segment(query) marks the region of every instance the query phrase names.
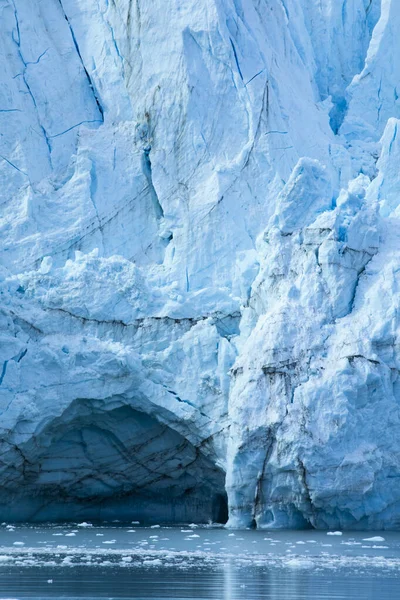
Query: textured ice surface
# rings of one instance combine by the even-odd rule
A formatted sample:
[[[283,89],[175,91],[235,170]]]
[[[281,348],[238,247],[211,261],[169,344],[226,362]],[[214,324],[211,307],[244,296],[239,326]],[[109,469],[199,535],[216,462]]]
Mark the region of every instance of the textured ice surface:
[[[398,29],[400,9],[396,0],[290,0],[280,1],[200,0],[109,1],[105,0],[0,0],[0,47],[4,68],[0,75],[0,269],[1,307],[0,320],[0,518],[19,520],[128,518],[161,522],[225,520],[227,490],[231,526],[376,529],[400,527],[399,354],[399,173]]]

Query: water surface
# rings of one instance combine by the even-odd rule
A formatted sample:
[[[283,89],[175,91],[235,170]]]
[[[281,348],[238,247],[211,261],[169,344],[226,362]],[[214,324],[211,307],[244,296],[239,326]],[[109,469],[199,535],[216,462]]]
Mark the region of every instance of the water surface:
[[[49,598],[78,599],[187,599],[260,600],[264,599],[307,600],[327,599],[392,600],[400,596],[400,534],[391,532],[373,533],[266,531],[231,531],[220,528],[187,526],[145,528],[135,524],[124,526],[117,524],[99,527],[84,524],[41,526],[1,526],[0,531],[0,598],[29,599]]]

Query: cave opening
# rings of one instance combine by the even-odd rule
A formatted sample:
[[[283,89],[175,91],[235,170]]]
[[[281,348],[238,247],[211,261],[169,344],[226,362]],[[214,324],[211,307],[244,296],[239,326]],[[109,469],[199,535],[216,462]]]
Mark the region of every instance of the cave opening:
[[[143,524],[163,523],[167,524],[182,523],[226,522],[228,517],[227,497],[225,491],[225,474],[210,457],[179,433],[154,417],[124,405],[106,411],[87,400],[76,401],[59,417],[46,426],[40,434],[27,442],[21,450],[28,459],[23,470],[23,481],[4,495],[0,505],[0,517],[5,520],[30,521],[77,521],[81,520],[130,522],[139,521]]]

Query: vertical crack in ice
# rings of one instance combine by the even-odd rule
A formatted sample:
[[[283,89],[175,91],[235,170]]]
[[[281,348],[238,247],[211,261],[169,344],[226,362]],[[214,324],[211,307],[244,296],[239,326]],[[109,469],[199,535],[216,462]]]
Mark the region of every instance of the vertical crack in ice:
[[[378,101],[379,103],[377,113],[377,120],[379,126],[379,124],[381,111],[382,109],[383,102],[381,98],[382,84],[382,78],[381,76],[377,94],[378,96]]]
[[[305,466],[302,460],[298,456],[298,467],[300,478],[301,483],[304,490],[304,496],[306,501],[309,506],[310,512],[313,516],[315,512],[315,508],[312,501],[311,492],[307,482],[307,474]]]
[[[28,349],[27,348],[23,350],[20,354],[16,360],[17,363],[20,363],[21,361],[26,355],[28,351]]]
[[[124,64],[124,60],[122,55],[117,44],[113,27],[112,28],[111,24],[108,24],[109,26],[112,38],[113,44],[117,53],[117,54],[121,61],[122,67]]]
[[[342,8],[341,13],[342,22],[342,26],[344,26],[346,22],[347,6],[347,0],[343,0]]]
[[[97,188],[97,182],[96,165],[92,158],[90,174],[91,179],[90,192],[90,197],[95,213],[98,224],[98,228],[101,236],[103,251],[104,252],[105,245],[103,229],[98,210],[95,199]]]
[[[255,496],[254,500],[253,511],[253,520],[255,527],[257,517],[260,513],[259,508],[262,514],[263,495],[262,486],[265,476],[265,472],[275,447],[277,440],[276,434],[278,429],[282,423],[282,422],[268,428],[267,433],[267,439],[269,436],[270,440],[268,446],[266,450],[261,470],[258,474],[256,484]]]
[[[233,41],[231,37],[230,40],[230,41],[232,48],[238,72],[243,82],[243,75],[240,66],[238,58],[236,49]]]
[[[159,220],[164,217],[164,212],[159,200],[158,195],[154,187],[152,171],[152,166],[150,157],[151,147],[145,147],[143,151],[142,161],[143,171],[149,186],[150,194],[154,208],[157,220]]]
[[[58,0],[65,19],[68,25],[75,48],[81,63],[83,69],[88,81],[90,89],[92,90],[93,96],[97,105],[102,121],[104,121],[104,111],[101,104],[100,99],[97,92],[93,81],[84,63],[80,50],[73,28],[69,19],[64,9],[62,0]]]
[[[398,130],[398,122],[396,122],[394,129],[393,135],[389,145],[389,154],[391,154],[394,142],[396,141]]]
[[[122,76],[124,79],[125,73],[124,74],[125,67],[124,62],[124,58],[119,48],[115,35],[114,29],[113,27],[107,18],[106,15],[109,9],[109,5],[107,1],[106,6],[106,10],[102,11],[100,7],[99,2],[97,2],[98,9],[101,15],[103,21],[108,28],[110,32],[113,45],[118,56],[120,60],[122,69]]]
[[[0,377],[0,385],[2,385],[2,383],[6,374],[8,362],[8,360],[5,360],[3,364],[2,371]]]
[[[8,359],[4,361],[1,374],[0,375],[0,385],[2,385],[5,376],[7,371],[7,367],[10,360],[14,360],[15,362],[20,363],[23,358],[24,358],[28,351],[27,347],[24,350],[19,353],[15,356],[11,357],[11,359]]]
[[[48,149],[50,165],[51,165],[51,155],[52,149],[47,131],[46,130],[40,119],[39,114],[37,103],[35,97],[27,80],[26,71],[28,66],[35,63],[26,62],[23,56],[21,49],[21,37],[19,23],[19,19],[17,9],[15,4],[15,0],[10,0],[12,4],[13,8],[15,21],[16,25],[16,38],[13,30],[12,38],[17,47],[19,56],[21,60],[23,65],[23,69],[21,75],[26,88],[35,108],[37,117],[38,123],[41,129]],[[47,50],[39,57],[37,63],[40,59]]]
[[[285,0],[280,0],[283,11],[284,11],[287,22],[289,22],[290,21],[289,14],[287,7],[284,1]]]
[[[264,116],[265,118],[265,124],[268,120],[269,104],[269,80],[267,79],[265,83],[263,94],[261,107],[258,118],[257,124],[253,138],[251,141],[251,144],[241,170],[244,170],[248,165],[255,146],[260,136],[261,132],[261,127]]]
[[[355,303],[357,291],[360,281],[361,276],[363,275],[369,262],[372,260],[373,256],[371,254],[369,259],[359,272],[357,274],[356,280],[354,284],[354,287],[351,299],[349,305],[349,309],[347,314],[349,314],[353,311]]]

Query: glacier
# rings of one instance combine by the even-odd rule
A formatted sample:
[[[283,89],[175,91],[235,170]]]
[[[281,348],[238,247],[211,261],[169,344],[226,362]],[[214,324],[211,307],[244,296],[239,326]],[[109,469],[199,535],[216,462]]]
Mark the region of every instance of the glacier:
[[[400,529],[400,354],[399,345],[400,191],[399,8],[397,0],[45,0],[0,0],[0,51],[4,67],[0,75],[0,296],[0,519],[16,521],[115,519],[160,523],[219,521],[230,527],[350,529]]]

